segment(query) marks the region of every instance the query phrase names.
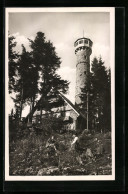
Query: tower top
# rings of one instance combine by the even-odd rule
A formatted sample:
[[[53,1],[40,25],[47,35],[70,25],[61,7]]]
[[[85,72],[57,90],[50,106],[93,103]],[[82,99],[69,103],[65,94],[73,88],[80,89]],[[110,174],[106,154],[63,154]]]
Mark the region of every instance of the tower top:
[[[80,38],[75,41],[74,44],[75,47],[77,46],[77,42],[78,44],[85,43],[86,44],[89,43],[89,46],[92,47],[93,42],[88,38],[83,37],[83,38]],[[82,42],[79,41],[82,41]],[[80,42],[80,43],[79,43]]]
[[[77,39],[74,43],[75,50],[75,54],[80,48],[86,49],[84,48],[89,48],[91,51],[92,49],[93,42],[88,38],[83,38],[85,37]]]

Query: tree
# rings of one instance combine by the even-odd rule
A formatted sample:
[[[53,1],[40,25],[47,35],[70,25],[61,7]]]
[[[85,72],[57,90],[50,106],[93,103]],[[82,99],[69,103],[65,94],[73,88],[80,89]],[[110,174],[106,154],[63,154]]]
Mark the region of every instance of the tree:
[[[17,43],[16,44],[15,37],[11,35],[10,34],[8,38],[9,46],[9,64],[8,62],[9,66],[9,93],[13,92],[15,81],[16,70],[17,68],[16,61],[18,57],[18,55],[14,49],[15,48]]]
[[[90,107],[91,117],[94,117],[95,121],[95,123],[98,127],[100,129],[107,130],[105,129],[110,130],[111,128],[111,118],[110,120],[111,114],[111,95],[110,90],[111,86],[110,81],[110,69],[108,72],[105,67],[101,57],[100,56],[99,60],[96,58],[94,58],[92,62],[92,66],[91,71],[92,69],[91,78],[91,90],[92,96],[90,102]]]
[[[105,98],[105,102],[106,106],[104,106],[104,111],[105,123],[106,129],[108,132],[111,128],[111,71],[109,68],[107,72],[108,80],[106,89]]]
[[[39,92],[41,95],[40,103],[38,106],[42,116],[42,108],[46,111],[51,111],[51,108],[55,106],[55,104],[62,105],[58,102],[60,102],[57,96],[58,92],[58,90],[60,90],[65,93],[67,93],[66,92],[68,88],[68,81],[61,79],[61,78],[56,72],[60,67],[60,63],[61,63],[60,59],[57,55],[55,48],[51,42],[46,40],[44,33],[40,32],[38,32],[36,36],[34,41],[33,41],[29,39],[30,43],[30,46],[32,50],[32,52],[31,52],[33,60],[33,64],[35,65],[36,69],[39,73],[38,72],[39,80]]]
[[[111,83],[111,77],[110,70],[111,69],[107,70],[106,69],[103,62],[101,57],[98,59],[95,57],[92,62],[92,66],[89,78],[88,85],[82,90],[83,94],[81,96],[82,102],[81,106],[84,107],[85,107],[84,112],[84,113],[87,117],[87,98],[88,100],[88,112],[89,128],[92,129],[92,128],[96,130],[110,130],[111,128]],[[87,95],[88,93],[88,97]]]
[[[17,80],[15,85],[14,90],[17,94],[16,95],[15,104],[16,106],[19,110],[19,116],[21,120],[22,109],[23,111],[23,105],[25,102],[28,103],[30,102],[32,105],[33,101],[33,97],[35,99],[37,91],[37,87],[38,83],[37,84],[38,78],[38,72],[37,72],[35,67],[32,63],[32,60],[31,53],[27,52],[23,44],[22,47],[22,52],[20,56],[19,55],[19,59],[17,62]]]

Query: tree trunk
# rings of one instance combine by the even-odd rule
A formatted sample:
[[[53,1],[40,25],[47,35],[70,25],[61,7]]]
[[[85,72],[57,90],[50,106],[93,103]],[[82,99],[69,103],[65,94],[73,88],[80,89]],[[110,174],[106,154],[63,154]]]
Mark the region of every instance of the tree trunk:
[[[40,106],[40,123],[42,120],[42,106]]]
[[[22,107],[23,103],[21,99],[20,111],[20,120],[21,122],[22,111]]]
[[[31,105],[29,118],[29,122],[32,122],[33,112],[35,99],[35,96],[34,96],[32,97],[31,98]]]
[[[22,86],[21,93],[21,97],[20,110],[20,122],[21,120],[22,113],[23,101],[23,80],[22,82]]]

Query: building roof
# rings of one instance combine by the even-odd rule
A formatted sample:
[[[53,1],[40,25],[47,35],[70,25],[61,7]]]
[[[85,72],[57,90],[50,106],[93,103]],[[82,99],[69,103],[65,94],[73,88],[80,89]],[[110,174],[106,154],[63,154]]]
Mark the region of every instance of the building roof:
[[[58,90],[58,94],[62,99],[63,97],[63,99],[71,108],[72,109],[76,112],[77,115],[83,117],[81,118],[86,119],[86,116],[81,112],[77,106],[78,105],[75,105],[67,98],[60,92]],[[41,97],[37,103],[34,107],[32,111],[31,109],[31,112],[26,116],[25,120],[28,120],[26,119],[30,116],[28,115],[33,115],[37,108],[42,98],[42,95]]]
[[[59,91],[59,95],[63,98],[65,102],[67,102],[68,105],[75,111],[77,115],[82,117],[82,118],[86,119],[85,115],[81,112],[77,106],[78,105],[75,105],[67,98],[60,92]]]

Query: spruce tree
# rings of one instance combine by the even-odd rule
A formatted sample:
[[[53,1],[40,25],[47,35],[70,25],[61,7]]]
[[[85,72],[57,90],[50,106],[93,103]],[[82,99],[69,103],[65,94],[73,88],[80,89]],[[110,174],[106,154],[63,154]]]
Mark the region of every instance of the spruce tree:
[[[111,87],[109,82],[110,78],[110,76],[104,65],[104,61],[103,63],[101,56],[98,61],[97,57],[96,59],[95,57],[92,62],[92,66],[91,71],[92,71],[91,76],[91,85],[92,95],[90,103],[90,105],[92,117],[94,117],[95,123],[95,129],[97,126],[97,130],[111,130],[110,126],[111,121],[110,116],[111,118],[111,104],[110,97],[111,99],[110,89]]]

